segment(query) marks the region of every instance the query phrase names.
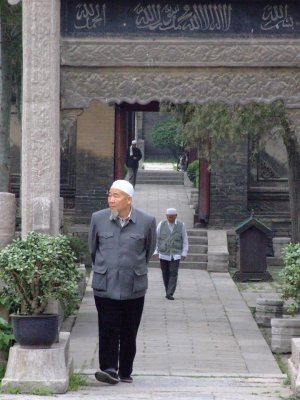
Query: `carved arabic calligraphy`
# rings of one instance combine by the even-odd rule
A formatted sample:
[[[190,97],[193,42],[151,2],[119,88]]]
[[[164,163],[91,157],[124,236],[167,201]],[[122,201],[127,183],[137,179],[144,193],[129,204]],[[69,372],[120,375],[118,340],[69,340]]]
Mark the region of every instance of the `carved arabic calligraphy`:
[[[77,11],[75,17],[74,27],[78,30],[85,29],[92,29],[102,25],[105,26],[106,24],[106,3],[102,4],[103,5],[91,3],[80,3],[76,5]]]
[[[152,31],[158,30],[161,31],[175,30],[190,31],[228,31],[231,24],[231,16],[232,8],[231,4],[196,4],[190,5],[186,4],[182,6],[167,4],[163,6],[159,4],[149,4],[145,6],[140,3],[133,9],[137,15],[135,21],[137,29],[148,29]]]
[[[263,11],[261,29],[264,30],[271,30],[275,28],[278,29],[281,27],[284,28],[293,28],[294,24],[293,17],[288,15],[288,4],[284,5],[269,5],[265,6]]]

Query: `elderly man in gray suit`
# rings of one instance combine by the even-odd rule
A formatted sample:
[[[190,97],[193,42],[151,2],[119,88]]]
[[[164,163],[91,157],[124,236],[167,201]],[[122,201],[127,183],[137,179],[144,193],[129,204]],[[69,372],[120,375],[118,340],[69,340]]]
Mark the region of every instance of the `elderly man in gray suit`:
[[[134,193],[133,186],[126,180],[116,180],[109,189],[108,200],[109,208],[95,212],[92,216],[89,233],[89,248],[93,263],[93,273],[92,286],[98,315],[99,337],[99,357],[100,371],[96,372],[95,377],[99,381],[111,384],[115,384],[121,381],[131,383],[132,379],[131,375],[136,351],[136,338],[142,314],[144,303],[144,297],[148,286],[147,265],[155,249],[156,241],[156,223],[155,218],[131,206]]]

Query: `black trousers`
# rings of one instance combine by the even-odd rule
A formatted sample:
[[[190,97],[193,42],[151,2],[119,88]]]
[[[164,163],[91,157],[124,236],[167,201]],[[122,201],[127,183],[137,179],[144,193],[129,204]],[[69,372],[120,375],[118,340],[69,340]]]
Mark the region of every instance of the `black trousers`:
[[[128,167],[129,177],[129,181],[133,186],[134,188],[136,184],[136,180],[138,169],[138,167],[134,168],[130,167],[129,169]]]
[[[180,260],[174,260],[172,259],[171,261],[160,259],[160,264],[162,272],[162,275],[166,293],[166,295],[172,295],[174,294],[176,289],[178,276],[178,272]]]
[[[122,375],[126,377],[132,374],[133,364],[136,352],[136,338],[142,315],[144,303],[144,297],[127,300],[116,300],[94,296],[98,315],[99,339],[99,362],[101,370],[113,369],[117,371]]]

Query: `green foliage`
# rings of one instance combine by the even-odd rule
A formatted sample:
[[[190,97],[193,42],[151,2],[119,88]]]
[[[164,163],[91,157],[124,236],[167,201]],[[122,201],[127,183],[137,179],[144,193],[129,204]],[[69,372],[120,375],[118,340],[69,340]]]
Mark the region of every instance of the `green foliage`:
[[[1,382],[5,375],[6,368],[4,366],[0,366],[0,382]]]
[[[2,294],[3,300],[9,304],[15,298],[20,305],[20,313],[34,315],[43,313],[50,298],[56,299],[68,305],[69,309],[75,309],[78,302],[78,294],[77,283],[81,276],[81,274],[75,262],[76,258],[70,246],[68,237],[63,235],[52,236],[34,232],[29,232],[25,240],[17,239],[0,251],[0,278],[4,283],[4,288]]]
[[[87,241],[77,236],[68,236],[69,240],[70,246],[78,262],[84,262],[84,261],[87,257],[89,254],[88,245]]]
[[[9,349],[13,343],[14,337],[12,333],[12,328],[9,322],[8,322],[4,319],[0,317],[0,350],[8,353]]]
[[[77,373],[73,373],[70,378],[69,382],[69,386],[68,390],[71,391],[78,391],[82,386],[86,386],[87,384],[87,377]]]
[[[193,182],[193,186],[196,187],[199,185],[199,160],[194,160],[196,161],[191,162],[188,167],[187,170],[187,174],[191,182]]]
[[[283,279],[282,294],[283,299],[289,299],[293,300],[288,310],[293,316],[300,308],[300,243],[289,243],[283,250],[283,257],[284,267],[280,273],[280,277]]]
[[[162,122],[158,124],[154,127],[153,134],[152,139],[153,137],[153,143],[157,146],[161,148],[168,148],[173,154],[176,159],[180,152],[183,145],[182,140],[182,124],[178,121],[174,119],[170,119]]]
[[[43,387],[38,388],[34,389],[31,393],[35,395],[44,396],[49,396],[53,394],[53,390],[52,392],[49,388]]]
[[[220,140],[228,142],[233,142],[246,135],[250,135],[258,137],[271,134],[279,134],[284,135],[283,123],[287,120],[285,108],[282,102],[277,101],[270,104],[262,104],[252,103],[244,105],[238,104],[232,105],[219,102],[200,104],[180,104],[176,105],[168,104],[163,104],[161,109],[165,111],[171,111],[176,117],[183,127],[183,135],[187,144],[198,147],[203,157],[209,158],[210,144]]]

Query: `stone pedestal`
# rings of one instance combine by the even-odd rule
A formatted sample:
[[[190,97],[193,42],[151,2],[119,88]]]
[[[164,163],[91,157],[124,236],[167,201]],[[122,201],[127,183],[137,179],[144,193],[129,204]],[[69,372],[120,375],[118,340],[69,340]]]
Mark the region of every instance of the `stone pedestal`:
[[[280,258],[282,258],[282,251],[285,246],[291,242],[291,238],[285,237],[275,237],[274,239],[273,237],[273,242],[274,256]]]
[[[207,267],[207,271],[212,272],[228,272],[229,264],[229,256],[227,244],[227,235],[225,230],[207,230],[208,244],[208,249],[207,254],[208,258]]]
[[[292,341],[292,353],[291,357],[288,361],[288,368],[289,374],[291,381],[291,386],[292,390],[298,399],[299,397],[300,399],[300,373],[299,369],[300,363],[300,338],[293,338]]]
[[[272,335],[271,344],[271,348],[273,353],[291,353],[292,346],[291,340],[296,337],[300,337],[300,318],[282,318],[278,319],[274,317],[271,321],[271,331]]]
[[[0,249],[4,247],[11,242],[14,238],[15,233],[16,217],[16,202],[15,195],[11,193],[4,192],[0,192],[0,213],[1,217],[0,232]]]
[[[65,393],[68,388],[70,375],[73,370],[72,360],[69,355],[69,351],[70,333],[66,332],[61,332],[59,342],[46,349],[24,348],[16,344],[10,349],[6,372],[2,382],[2,388],[4,391],[15,388],[19,388],[22,393],[31,393],[35,390],[44,388],[54,393]]]
[[[255,318],[258,325],[266,327],[271,327],[271,319],[274,318],[282,318],[283,312],[283,306],[284,302],[281,300],[276,299],[272,299],[258,298],[256,301],[256,309]]]

